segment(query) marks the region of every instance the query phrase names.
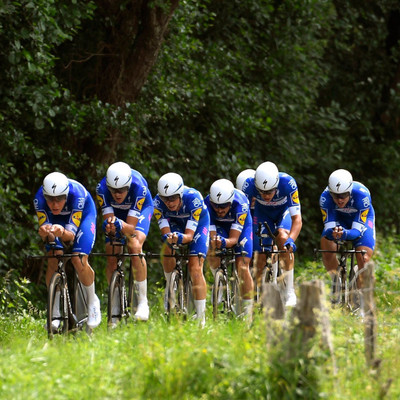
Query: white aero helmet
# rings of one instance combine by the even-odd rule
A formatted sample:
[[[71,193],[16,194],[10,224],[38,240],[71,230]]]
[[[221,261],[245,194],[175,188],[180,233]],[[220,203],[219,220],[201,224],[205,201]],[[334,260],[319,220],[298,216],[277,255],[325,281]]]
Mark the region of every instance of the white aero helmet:
[[[68,196],[69,190],[69,181],[67,177],[63,174],[58,172],[54,172],[49,174],[44,178],[43,183],[43,187],[42,185],[44,195],[54,197],[63,195]]]
[[[252,177],[254,177],[256,171],[253,169],[246,169],[239,173],[236,179],[236,188],[240,190],[243,190],[243,185],[246,179]]]
[[[106,183],[108,187],[115,189],[120,189],[126,187],[130,187],[132,180],[132,171],[129,165],[123,162],[117,162],[110,165],[108,169],[106,175]]]
[[[179,194],[180,198],[182,198],[184,187],[183,179],[179,174],[171,172],[163,175],[159,180],[157,186],[159,196],[167,197]]]
[[[332,172],[329,178],[328,183],[328,187],[330,192],[336,194],[340,194],[349,192],[352,193],[353,184],[353,180],[352,176],[350,172],[344,169],[339,169],[333,172]]]
[[[279,182],[279,172],[277,166],[273,163],[268,161],[259,165],[256,170],[254,180],[255,178],[255,184],[256,188],[262,191],[268,191],[274,189],[278,186]]]
[[[226,179],[219,179],[212,184],[210,188],[210,201],[215,204],[221,204],[232,203],[234,196],[235,190],[234,186],[232,182]]]

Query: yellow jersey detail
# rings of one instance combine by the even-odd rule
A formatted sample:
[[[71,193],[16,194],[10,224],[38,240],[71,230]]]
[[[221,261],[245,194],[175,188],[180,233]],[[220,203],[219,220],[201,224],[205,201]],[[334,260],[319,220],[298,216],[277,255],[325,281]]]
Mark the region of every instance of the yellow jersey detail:
[[[72,214],[71,219],[72,223],[77,227],[79,227],[81,222],[82,215],[82,211],[79,211]]]
[[[199,221],[200,215],[202,211],[202,208],[197,208],[199,209],[194,210],[192,214],[194,219],[197,221]]]
[[[37,214],[39,226],[41,226],[46,222],[47,218],[46,214],[42,212],[37,212]]]

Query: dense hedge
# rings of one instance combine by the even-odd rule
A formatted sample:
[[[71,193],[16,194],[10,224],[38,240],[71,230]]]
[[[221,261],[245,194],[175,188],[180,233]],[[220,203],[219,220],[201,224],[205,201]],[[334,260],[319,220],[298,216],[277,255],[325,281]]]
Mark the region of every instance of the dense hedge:
[[[397,0],[380,0],[375,2],[303,0],[275,1],[235,0],[214,2],[189,0],[181,1],[171,21],[156,64],[144,87],[137,102],[116,106],[100,92],[96,94],[96,82],[99,78],[96,49],[107,47],[108,35],[117,30],[121,21],[101,13],[94,2],[25,0],[0,4],[0,54],[2,68],[0,74],[0,161],[0,273],[12,268],[22,269],[25,254],[40,251],[31,199],[46,173],[57,169],[85,184],[92,193],[110,163],[116,160],[127,161],[147,178],[153,193],[160,175],[171,170],[180,173],[188,185],[198,188],[206,195],[210,185],[216,178],[225,177],[234,180],[241,170],[268,160],[275,161],[280,169],[294,176],[299,184],[304,223],[298,246],[300,254],[307,255],[316,244],[321,227],[318,205],[318,198],[332,170],[344,166],[371,189],[379,230],[398,229],[399,219],[394,199],[398,193],[400,96],[398,87],[400,59],[400,6]],[[159,242],[157,229],[152,229],[148,246],[156,250]],[[124,18],[123,7],[130,7],[131,2],[121,1],[119,18]],[[143,1],[143,7],[160,7],[168,2],[158,1],[151,5]]]

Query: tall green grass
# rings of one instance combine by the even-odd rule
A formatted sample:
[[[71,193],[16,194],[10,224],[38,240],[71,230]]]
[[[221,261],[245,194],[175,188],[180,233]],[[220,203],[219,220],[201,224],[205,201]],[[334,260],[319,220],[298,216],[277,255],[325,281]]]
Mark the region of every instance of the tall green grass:
[[[377,361],[375,368],[369,368],[365,361],[363,324],[358,318],[339,309],[329,309],[334,348],[333,357],[322,345],[319,334],[305,347],[287,319],[281,322],[266,321],[260,313],[256,314],[251,328],[242,320],[223,320],[214,322],[209,308],[206,327],[202,330],[195,321],[166,320],[159,299],[152,299],[151,318],[147,323],[133,323],[123,324],[111,332],[107,330],[105,316],[101,325],[89,336],[84,332],[48,341],[44,327],[44,313],[26,312],[0,316],[0,399],[232,399],[396,399],[400,398],[399,272],[397,262],[400,256],[398,243],[391,241],[386,248],[381,247],[376,256],[377,295],[378,313]],[[299,260],[296,271],[297,284],[315,278],[326,279],[319,262]],[[338,369],[334,374],[333,359]]]

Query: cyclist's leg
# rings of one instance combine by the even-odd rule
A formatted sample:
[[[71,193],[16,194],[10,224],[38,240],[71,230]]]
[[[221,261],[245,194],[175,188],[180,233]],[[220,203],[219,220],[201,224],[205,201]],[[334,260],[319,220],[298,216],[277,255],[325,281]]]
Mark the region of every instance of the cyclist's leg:
[[[251,320],[253,308],[254,286],[250,271],[250,267],[251,257],[253,252],[252,229],[251,218],[249,214],[246,221],[238,241],[238,244],[235,249],[236,263],[236,267],[240,282],[240,290],[244,314],[249,316],[250,320]]]
[[[294,289],[294,268],[295,256],[293,252],[281,253],[279,258],[283,260],[283,265],[286,286],[285,287],[285,302],[286,306],[294,306],[297,301]],[[280,221],[276,224],[277,232],[276,240],[279,250],[284,250],[284,244],[289,237],[292,221],[291,217],[288,211],[283,214],[283,215]]]
[[[375,222],[373,218],[367,220],[366,229],[361,237],[355,240],[353,243],[356,250],[364,250],[367,252],[364,254],[357,253],[356,256],[358,268],[358,272],[362,270],[367,262],[371,259],[374,251],[375,245]],[[363,280],[363,275],[361,272],[358,277],[358,287],[363,288],[366,284]]]
[[[162,246],[161,253],[161,258],[163,266],[164,275],[166,280],[166,284],[164,294],[164,307],[165,311],[168,311],[168,292],[171,280],[171,276],[176,264],[176,260],[173,256],[171,258],[172,250],[166,243]]]
[[[147,295],[147,265],[145,257],[133,257],[132,262],[132,266],[134,274],[135,283],[135,289],[137,296],[138,304],[135,316],[137,319],[144,320],[148,320],[149,314],[149,309]],[[137,254],[142,253],[144,243],[147,237],[149,231],[150,223],[154,209],[152,205],[149,205],[141,209],[141,214],[139,220],[128,215],[127,222],[129,223],[131,219],[136,222],[135,236],[132,238],[128,238],[128,248],[130,253]]]
[[[207,261],[210,267],[210,269],[215,280],[215,275],[218,268],[220,264],[220,257],[217,257],[213,256],[214,252],[212,249],[209,249],[207,256]],[[216,226],[216,234],[225,238],[228,238],[229,236],[225,230],[221,227]]]
[[[198,238],[190,244],[189,251],[190,255],[188,264],[190,276],[192,281],[194,301],[197,317],[201,325],[204,326],[205,322],[206,297],[207,289],[206,283],[203,272],[204,258],[208,252],[209,240],[209,218],[198,225],[195,235],[198,233]],[[199,256],[200,253],[204,256]]]
[[[88,298],[88,320],[87,324],[89,328],[93,328],[99,325],[101,321],[100,301],[95,293],[95,281],[94,283],[95,273],[89,263],[88,257],[93,247],[96,235],[96,209],[93,199],[90,197],[83,211],[81,223],[75,236],[75,240],[73,246],[73,253],[83,253],[83,257],[73,257],[71,260],[77,273],[79,278],[86,290]]]

